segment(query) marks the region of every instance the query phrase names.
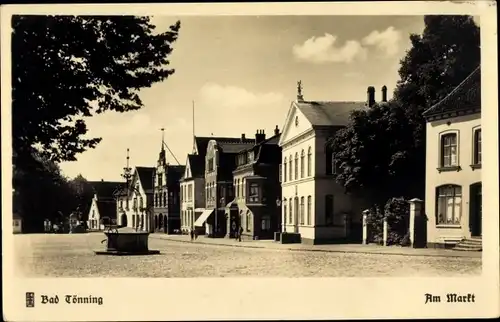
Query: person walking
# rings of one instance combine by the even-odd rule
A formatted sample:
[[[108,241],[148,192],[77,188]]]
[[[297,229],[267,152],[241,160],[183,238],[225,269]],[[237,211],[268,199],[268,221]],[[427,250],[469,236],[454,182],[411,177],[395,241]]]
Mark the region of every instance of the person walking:
[[[194,233],[193,229],[190,229],[190,236],[192,242],[194,239]]]
[[[241,242],[241,238],[243,231],[243,229],[240,225],[238,233],[238,241]]]

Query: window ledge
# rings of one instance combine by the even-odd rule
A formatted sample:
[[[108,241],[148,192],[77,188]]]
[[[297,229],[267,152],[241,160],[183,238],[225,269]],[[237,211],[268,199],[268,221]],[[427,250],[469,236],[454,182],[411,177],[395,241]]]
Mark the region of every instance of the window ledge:
[[[481,169],[482,165],[480,164],[473,164],[469,166],[473,169],[471,170],[480,169]]]
[[[459,224],[439,224],[435,226],[437,227],[435,228],[446,228],[457,229],[461,229],[461,225]]]
[[[437,168],[437,169],[439,173],[444,172],[448,172],[455,171],[457,172],[461,170],[461,167],[459,166],[449,166],[445,167],[441,167]]]

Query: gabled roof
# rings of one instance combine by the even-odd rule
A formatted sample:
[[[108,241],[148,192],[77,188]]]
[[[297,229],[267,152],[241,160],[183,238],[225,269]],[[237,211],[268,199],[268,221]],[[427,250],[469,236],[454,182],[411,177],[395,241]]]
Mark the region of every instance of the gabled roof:
[[[230,154],[237,153],[255,145],[255,141],[254,139],[246,140],[242,142],[233,142],[221,141],[217,141],[217,145],[221,151],[225,154]]]
[[[208,144],[211,140],[215,140],[219,146],[220,143],[221,144],[231,144],[242,143],[242,144],[254,142],[254,139],[248,138],[244,139],[231,137],[196,137],[195,135],[195,141],[197,146],[198,154],[204,157],[206,155],[206,151],[208,146]],[[226,152],[229,153],[235,153],[233,152]]]
[[[350,114],[353,110],[366,108],[366,102],[352,102],[330,101],[297,101],[293,103],[304,115],[313,127],[318,126],[345,126],[348,122]]]
[[[122,182],[99,181],[90,181],[89,183],[92,187],[94,191],[95,194],[97,195],[98,199],[112,199],[116,197],[113,195],[126,187],[126,183]]]
[[[427,118],[452,113],[469,110],[474,113],[481,111],[481,77],[480,66],[479,66],[467,77],[453,90],[443,99],[428,109],[422,115]]]
[[[205,162],[204,157],[200,155],[188,154],[188,160],[190,167],[192,177],[204,177],[205,166]]]
[[[136,170],[139,177],[139,180],[141,185],[145,192],[149,192],[148,191],[153,189],[153,176],[155,172],[155,168],[153,167],[149,167],[135,166]]]
[[[116,202],[114,201],[108,200],[102,201],[98,200],[96,202],[99,213],[100,218],[107,217],[112,218],[116,218]]]

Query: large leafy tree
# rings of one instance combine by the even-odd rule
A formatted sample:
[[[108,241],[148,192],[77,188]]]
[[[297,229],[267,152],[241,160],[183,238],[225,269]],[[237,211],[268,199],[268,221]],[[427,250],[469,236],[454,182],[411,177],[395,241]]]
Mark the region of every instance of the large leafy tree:
[[[37,146],[43,155],[54,161],[67,161],[76,160],[75,155],[95,146],[100,142],[101,138],[84,138],[87,131],[86,125],[82,117],[86,117],[109,110],[124,112],[140,109],[143,104],[137,92],[142,88],[149,87],[154,83],[164,80],[174,73],[174,69],[169,68],[168,56],[173,50],[172,44],[177,38],[181,22],[172,25],[168,31],[155,34],[149,17],[121,16],[13,16],[12,21],[12,87],[13,147],[21,157],[31,153],[31,147]]]
[[[76,160],[76,155],[96,146],[102,139],[86,137],[87,129],[84,118],[110,110],[124,112],[140,109],[143,105],[139,95],[139,90],[166,79],[175,72],[170,68],[168,58],[172,51],[180,29],[180,22],[175,23],[165,32],[157,33],[149,17],[122,16],[12,16],[12,125],[15,202],[16,209],[30,226],[40,227],[44,217],[50,217],[59,212],[67,213],[66,205],[74,203],[75,191],[61,174],[57,166],[57,162]]]
[[[479,28],[470,16],[424,16],[425,27],[421,35],[410,34],[411,47],[401,61],[399,72],[400,77],[391,102],[378,104],[365,111],[357,111],[352,113],[350,122],[346,128],[340,130],[326,143],[340,162],[340,170],[336,179],[351,191],[363,189],[371,192],[377,201],[382,202],[394,195],[411,197],[422,196],[425,176],[425,122],[422,112],[443,98],[475,69],[480,64],[480,45]]]

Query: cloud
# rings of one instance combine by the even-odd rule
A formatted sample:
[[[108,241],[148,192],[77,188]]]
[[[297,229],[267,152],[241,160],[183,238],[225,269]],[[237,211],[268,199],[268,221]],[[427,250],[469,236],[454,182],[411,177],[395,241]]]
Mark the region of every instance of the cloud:
[[[395,56],[399,51],[399,46],[401,42],[402,36],[401,31],[397,30],[392,26],[381,32],[377,31],[378,30],[373,31],[362,40],[362,44],[368,46],[373,46],[388,56]]]
[[[350,63],[358,59],[361,60],[365,60],[367,56],[366,49],[362,46],[360,42],[353,40],[346,41],[343,46],[336,46],[337,36],[326,33],[321,37],[312,37],[308,39],[302,44],[293,46],[293,53],[298,60],[321,64],[319,63],[340,62]]]
[[[283,94],[271,92],[265,93],[254,93],[240,87],[232,86],[225,86],[213,83],[208,83],[203,86],[200,91],[200,97],[204,106],[226,110],[236,110],[240,111],[243,109],[253,109],[265,105],[281,104],[283,100]]]

